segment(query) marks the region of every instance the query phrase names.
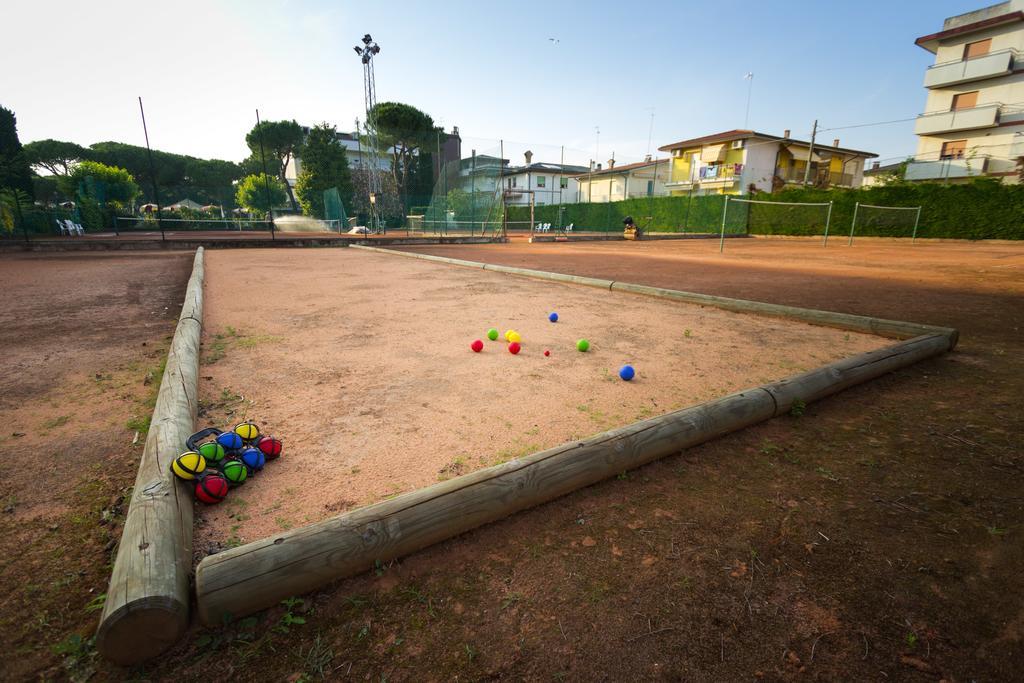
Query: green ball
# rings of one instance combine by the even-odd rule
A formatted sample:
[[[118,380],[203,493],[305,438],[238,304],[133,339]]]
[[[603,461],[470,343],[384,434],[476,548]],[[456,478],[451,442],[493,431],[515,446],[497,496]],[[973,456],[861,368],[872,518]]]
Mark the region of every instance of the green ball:
[[[237,460],[226,460],[222,466],[222,472],[232,487],[240,485],[245,482],[248,473],[244,464]]]
[[[224,448],[218,442],[206,442],[199,446],[198,451],[210,465],[218,464],[226,455]]]
[[[495,328],[490,328],[487,332],[487,337],[492,341],[498,340],[499,331]]]
[[[588,340],[584,339],[577,340],[576,346],[577,350],[581,352],[586,352],[590,349],[590,344]]]

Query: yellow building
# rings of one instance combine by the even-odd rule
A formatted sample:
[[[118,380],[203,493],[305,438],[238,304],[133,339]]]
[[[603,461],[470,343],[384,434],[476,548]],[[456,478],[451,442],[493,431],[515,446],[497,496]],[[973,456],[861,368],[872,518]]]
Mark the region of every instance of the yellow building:
[[[924,112],[917,117],[915,131],[919,140],[914,162],[908,164],[905,175],[906,180],[962,182],[976,176],[995,176],[1012,183],[1018,182],[1017,162],[1024,154],[1024,0],[1011,0],[945,19],[942,31],[917,38],[916,44],[935,55],[935,63],[927,69],[924,84],[928,91]]]
[[[733,130],[686,140],[659,147],[661,151],[669,152],[671,160],[670,173],[666,186],[671,194],[747,194],[753,192],[772,192],[791,184],[821,187],[859,187],[862,183],[865,160],[878,156],[873,153],[839,147],[838,138],[829,145],[791,139],[788,129],[781,137],[748,130]]]

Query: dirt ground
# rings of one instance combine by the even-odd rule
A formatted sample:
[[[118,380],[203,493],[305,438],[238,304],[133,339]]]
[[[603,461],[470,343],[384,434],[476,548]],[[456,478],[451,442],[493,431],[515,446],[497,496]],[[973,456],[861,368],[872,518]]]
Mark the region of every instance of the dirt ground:
[[[221,505],[201,510],[195,548],[198,557],[494,464],[800,372],[891,343],[879,337],[566,284],[552,283],[351,249],[280,252],[264,250],[208,251],[204,314],[204,360],[201,372],[202,425],[228,428],[245,417],[285,439],[288,457],[271,464]],[[522,352],[513,356],[500,338],[476,355],[469,346],[491,326],[522,334]],[[616,374],[625,362],[640,370],[637,378],[626,384]],[[574,349],[580,337],[592,343],[587,354]],[[547,319],[551,310],[560,313],[556,324]]]
[[[124,495],[133,483],[168,344],[191,268],[192,254],[181,252],[134,255],[113,254],[21,255],[0,257],[0,282],[5,293],[5,305],[0,313],[0,493],[3,509],[0,518],[0,634],[5,645],[0,661],[0,679],[62,678],[61,660],[78,654],[90,659],[88,641],[98,616],[99,599],[105,592],[115,545],[120,536]]]
[[[1024,603],[1018,570],[1024,560],[1024,512],[1021,398],[1024,394],[1024,244],[857,241],[852,249],[785,240],[734,240],[720,256],[710,242],[683,242],[432,247],[434,253],[761,300],[960,327],[959,350],[811,405],[802,416],[773,420],[583,490],[222,629],[193,629],[185,641],[157,662],[130,672],[98,662],[89,644],[97,616],[88,603],[106,588],[112,534],[99,522],[134,476],[133,430],[109,433],[82,425],[38,453],[7,445],[0,475],[7,496],[14,459],[56,455],[95,467],[32,468],[46,483],[70,491],[70,509],[52,520],[4,517],[2,672],[7,679],[82,677],[95,670],[94,679],[231,680],[789,680],[1014,681],[1024,658]],[[113,324],[102,340],[91,338],[96,320],[71,318],[58,335],[31,322],[73,316],[76,307],[52,303],[90,297],[90,288],[67,289],[64,280],[47,274],[39,285],[20,287],[19,316],[4,315],[3,354],[87,345],[65,372],[104,373],[111,360],[107,345],[142,351],[139,368],[122,375],[142,397],[146,358],[142,341],[161,342],[173,327],[168,317],[160,330],[136,327],[119,317],[121,300],[94,309]],[[67,413],[47,391],[53,372],[43,362],[3,376],[23,387],[17,403],[50,401],[53,420]],[[173,269],[149,260],[142,284],[172,307],[183,291],[187,268],[185,258]],[[79,450],[67,441],[91,434],[107,447]],[[0,274],[6,284],[20,259],[3,258]],[[135,406],[110,401],[109,409],[130,420]],[[104,288],[132,270],[116,270],[105,275]]]

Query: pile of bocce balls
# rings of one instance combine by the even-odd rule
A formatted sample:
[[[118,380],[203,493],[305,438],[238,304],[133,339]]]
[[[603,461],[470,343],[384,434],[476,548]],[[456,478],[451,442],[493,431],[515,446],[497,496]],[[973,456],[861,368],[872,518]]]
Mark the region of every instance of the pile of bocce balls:
[[[504,338],[508,344],[507,349],[511,354],[516,355],[521,351],[522,335],[516,331],[511,329],[505,332]],[[635,369],[630,365],[623,365],[619,371],[619,377],[625,381],[631,381],[635,376]],[[585,337],[576,341],[575,348],[580,352],[588,352],[590,348],[590,343]],[[478,353],[482,351],[485,343],[480,339],[476,339],[469,345],[472,351]],[[499,330],[492,327],[486,331],[487,338],[492,341],[497,341],[499,337]],[[559,318],[558,312],[551,312],[548,316],[548,320],[552,323],[556,323]],[[542,354],[546,357],[550,356],[550,350],[545,350]]]
[[[194,482],[194,494],[196,499],[206,504],[217,504],[226,497],[230,489],[240,486],[253,474],[263,469],[266,463],[281,456],[283,448],[281,440],[273,436],[261,435],[258,426],[251,422],[242,422],[229,431],[208,428],[194,434],[186,442],[188,450],[179,455],[171,464],[172,474],[187,482]]]

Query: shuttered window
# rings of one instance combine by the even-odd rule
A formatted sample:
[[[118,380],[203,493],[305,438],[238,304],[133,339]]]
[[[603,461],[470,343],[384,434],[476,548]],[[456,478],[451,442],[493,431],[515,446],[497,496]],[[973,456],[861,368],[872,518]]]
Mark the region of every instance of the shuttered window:
[[[951,110],[958,110],[972,108],[977,105],[978,91],[972,91],[955,95],[953,99]]]
[[[966,140],[957,140],[943,143],[941,150],[940,159],[961,159],[964,155],[966,147]]]
[[[991,44],[991,38],[967,44],[964,49],[964,59],[967,60],[977,57],[984,56],[990,52]]]

